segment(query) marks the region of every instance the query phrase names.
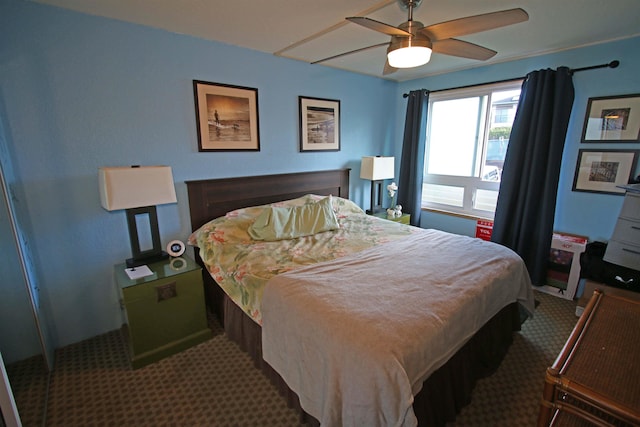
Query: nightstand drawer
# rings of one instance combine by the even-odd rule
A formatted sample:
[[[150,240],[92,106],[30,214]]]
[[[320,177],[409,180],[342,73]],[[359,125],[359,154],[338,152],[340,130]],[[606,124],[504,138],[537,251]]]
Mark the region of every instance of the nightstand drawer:
[[[156,348],[161,345],[180,339],[194,331],[198,331],[207,328],[204,303],[204,296],[201,275],[199,270],[129,288],[123,289],[124,303],[128,318],[130,338],[136,353],[143,353]]]
[[[157,295],[156,289],[172,283],[177,283],[182,287],[187,286],[194,281],[199,281],[201,270],[193,270],[185,273],[159,279],[133,286],[124,287],[122,291],[125,303],[129,303],[141,300],[146,300],[155,299]]]
[[[615,264],[633,269],[640,270],[640,245],[633,245],[611,239],[608,244],[603,260]]]

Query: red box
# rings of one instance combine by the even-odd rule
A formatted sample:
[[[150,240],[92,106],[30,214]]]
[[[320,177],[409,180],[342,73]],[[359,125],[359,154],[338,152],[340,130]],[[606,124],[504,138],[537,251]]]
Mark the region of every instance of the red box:
[[[493,227],[493,221],[485,220],[477,220],[476,229],[476,233],[475,237],[483,240],[490,241],[492,233]]]

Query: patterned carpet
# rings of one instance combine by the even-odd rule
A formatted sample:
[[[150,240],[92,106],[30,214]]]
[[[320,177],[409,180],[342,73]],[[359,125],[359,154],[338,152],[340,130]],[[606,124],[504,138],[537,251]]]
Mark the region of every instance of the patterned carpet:
[[[285,402],[246,355],[227,339],[219,325],[212,320],[213,339],[159,362],[134,371],[129,368],[125,345],[118,330],[57,350],[56,367],[51,376],[45,421],[41,412],[42,402],[37,397],[46,385],[46,381],[35,379],[38,369],[33,367],[33,360],[8,366],[8,372],[24,426],[300,426],[297,414],[288,408]],[[575,303],[537,292],[536,297],[541,303],[534,318],[524,323],[523,330],[515,335],[514,342],[500,368],[494,375],[478,382],[471,402],[448,427],[471,426],[535,426],[545,369],[553,362],[576,322]]]
[[[544,293],[536,292],[536,298],[540,303],[533,318],[526,321],[522,326],[522,330],[514,335],[514,341],[497,372],[479,382],[474,389],[471,404],[464,408],[451,426],[492,426],[496,427],[531,426],[536,425],[546,368],[552,364],[564,345],[578,319],[575,315],[575,302],[562,299]]]

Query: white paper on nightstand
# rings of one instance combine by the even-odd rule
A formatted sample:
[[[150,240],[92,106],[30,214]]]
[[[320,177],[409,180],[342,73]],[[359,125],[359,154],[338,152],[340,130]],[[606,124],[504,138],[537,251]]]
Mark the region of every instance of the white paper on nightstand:
[[[132,280],[152,275],[154,274],[149,268],[147,265],[143,265],[132,268],[126,268],[125,271],[129,278],[130,279]]]

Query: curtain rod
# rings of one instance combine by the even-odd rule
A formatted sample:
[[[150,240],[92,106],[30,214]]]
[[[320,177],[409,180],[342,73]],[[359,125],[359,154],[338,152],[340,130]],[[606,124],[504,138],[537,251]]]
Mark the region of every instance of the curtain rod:
[[[452,88],[429,91],[429,93],[434,93],[442,91],[462,89],[483,85],[502,83],[510,82],[511,81],[522,80],[526,78],[526,76],[513,78],[501,80],[490,82],[477,84],[461,86]],[[614,68],[619,67],[620,61],[614,60],[609,63],[579,68],[569,70],[570,74],[583,71],[595,69],[606,68]],[[409,97],[409,93],[404,93],[403,98]]]

